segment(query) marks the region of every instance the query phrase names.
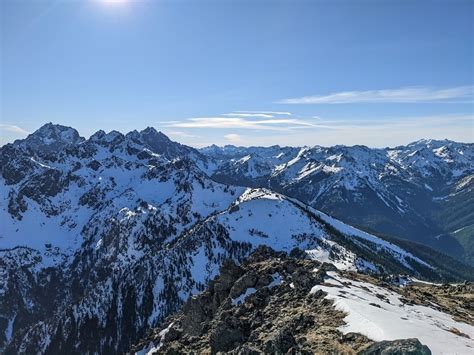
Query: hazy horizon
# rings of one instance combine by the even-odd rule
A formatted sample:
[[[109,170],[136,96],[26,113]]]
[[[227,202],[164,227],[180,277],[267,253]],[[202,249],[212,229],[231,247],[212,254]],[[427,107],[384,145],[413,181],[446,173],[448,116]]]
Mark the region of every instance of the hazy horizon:
[[[363,145],[374,149],[395,148],[398,146],[405,146],[409,144],[424,140],[429,141],[429,140],[442,141],[447,140],[447,141],[465,144],[471,144],[474,142],[455,140],[444,138],[439,138],[421,137],[421,138],[412,140],[401,144],[395,145],[376,146],[372,146],[365,144],[319,144],[317,143],[308,145],[306,144],[299,145],[299,144],[292,145],[280,144],[272,144],[264,145],[260,144],[252,145],[254,144],[247,145],[233,144],[230,142],[225,142],[222,144],[215,144],[215,143],[196,145],[188,145],[198,149],[209,147],[215,145],[219,147],[229,146],[242,147],[269,147],[273,146],[288,147],[312,147],[316,146],[329,147],[338,145],[345,146]],[[124,135],[133,131],[141,131],[147,128],[151,127],[164,134],[173,141],[183,144],[179,138],[175,138],[155,127],[151,126],[147,126],[139,129],[134,129],[130,131],[122,131],[113,129],[109,130],[99,129],[107,133],[114,131],[117,131]],[[0,144],[0,146],[14,142],[14,141],[23,139],[34,132],[26,132],[24,137],[15,139],[11,141]],[[89,135],[85,135],[78,131],[79,135],[86,140],[99,131],[96,131]],[[60,123],[48,122],[43,125],[49,124],[66,126],[75,129],[75,127],[64,125]],[[42,128],[42,125],[36,129]]]

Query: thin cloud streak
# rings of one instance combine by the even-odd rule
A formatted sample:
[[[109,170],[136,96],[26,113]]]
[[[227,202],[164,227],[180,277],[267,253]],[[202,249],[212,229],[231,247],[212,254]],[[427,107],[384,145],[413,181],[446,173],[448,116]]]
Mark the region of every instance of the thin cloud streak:
[[[289,112],[283,111],[234,111],[234,112],[239,113],[243,113],[258,114],[262,114],[279,115],[284,115],[289,116],[293,115]]]
[[[449,115],[406,117],[394,117],[388,118],[382,122],[378,121],[356,120],[350,124],[345,121],[334,125],[331,130],[319,129],[298,131],[267,133],[246,136],[241,144],[248,146],[269,146],[273,145],[302,146],[333,146],[338,144],[351,145],[365,145],[371,147],[392,147],[413,142],[422,138],[435,139],[448,139],[461,142],[474,143],[474,115],[465,115]],[[216,144],[225,144],[225,142],[216,142]]]
[[[0,146],[4,146],[2,145],[13,142],[16,139],[21,139],[26,137],[30,132],[23,128],[19,126],[11,124],[0,124]]]
[[[168,135],[175,137],[186,138],[199,138],[199,136],[187,133],[188,132],[176,131],[166,131],[165,133]]]
[[[175,128],[203,128],[226,129],[248,129],[271,130],[279,131],[292,129],[294,127],[316,127],[313,123],[302,120],[290,118],[281,119],[275,118],[256,120],[251,120],[241,117],[223,117],[220,116],[216,117],[205,117],[191,118],[184,121],[168,123],[164,127]]]
[[[240,135],[231,133],[232,134],[228,134],[224,135],[224,138],[228,141],[234,144],[238,143],[242,143],[242,139]]]
[[[26,130],[18,126],[14,125],[4,124],[0,124],[0,131],[5,131],[18,134],[25,135],[31,133]]]
[[[474,102],[474,86],[463,86],[441,89],[437,89],[429,87],[407,87],[396,89],[375,90],[361,91],[349,91],[334,93],[327,95],[318,95],[295,98],[284,99],[276,102],[280,104],[339,104],[362,103],[465,103]]]
[[[225,113],[227,114],[222,114],[222,116],[239,117],[245,117],[264,118],[274,118],[274,115],[269,114],[257,113]]]

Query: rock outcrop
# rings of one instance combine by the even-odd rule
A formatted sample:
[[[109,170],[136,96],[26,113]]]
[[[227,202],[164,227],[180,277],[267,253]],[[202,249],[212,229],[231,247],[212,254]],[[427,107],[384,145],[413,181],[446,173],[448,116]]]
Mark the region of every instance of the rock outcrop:
[[[361,355],[431,355],[431,351],[429,349],[426,345],[422,345],[419,340],[415,339],[402,339],[404,340],[384,341],[375,343],[361,353]]]
[[[131,350],[151,354],[298,354],[331,353],[395,354],[431,354],[430,350],[416,339],[401,340],[375,343],[364,335],[354,333],[342,334],[338,329],[344,322],[345,313],[335,309],[333,302],[325,298],[325,292],[310,292],[313,286],[325,283],[328,270],[334,270],[332,265],[304,258],[304,253],[291,252],[296,258],[281,252],[276,252],[267,247],[259,247],[241,266],[228,261],[221,267],[220,275],[210,283],[208,289],[201,294],[190,299],[179,313],[167,319],[164,326],[155,330]]]

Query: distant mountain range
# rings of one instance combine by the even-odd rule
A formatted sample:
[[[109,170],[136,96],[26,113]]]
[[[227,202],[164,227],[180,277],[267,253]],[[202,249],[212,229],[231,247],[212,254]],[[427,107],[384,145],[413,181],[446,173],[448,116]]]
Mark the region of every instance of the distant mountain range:
[[[242,261],[260,244],[289,253],[295,247],[306,250],[313,259],[334,264],[339,269],[363,272],[405,274],[424,279],[440,281],[473,279],[473,268],[413,241],[421,242],[466,260],[472,252],[472,209],[473,145],[450,142],[422,141],[394,149],[374,150],[365,147],[263,148],[211,147],[199,150],[174,142],[152,128],[125,134],[99,131],[86,140],[72,128],[48,123],[26,138],[0,147],[0,351],[8,354],[27,353],[125,353],[152,327],[159,326],[165,317],[176,312],[189,297],[204,290],[226,259]],[[388,237],[354,228],[350,224],[392,235]],[[397,240],[394,236],[412,240]]]
[[[422,243],[474,265],[474,144],[449,141],[421,140],[405,146],[381,149],[371,149],[364,146],[305,147],[299,148],[274,146],[270,147],[258,147],[212,146],[199,150],[218,165],[211,173],[213,180],[242,186],[267,187],[298,199],[337,218],[366,230]]]

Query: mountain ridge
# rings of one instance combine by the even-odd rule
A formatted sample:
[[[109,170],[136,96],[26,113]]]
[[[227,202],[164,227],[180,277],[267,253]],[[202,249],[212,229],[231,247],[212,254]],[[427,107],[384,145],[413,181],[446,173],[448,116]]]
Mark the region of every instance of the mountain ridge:
[[[314,207],[327,212],[350,224],[362,225],[382,233],[423,243],[472,264],[472,248],[468,241],[473,239],[473,235],[457,236],[458,229],[474,224],[472,213],[456,214],[451,201],[457,199],[459,204],[472,200],[473,193],[472,184],[474,173],[474,144],[449,141],[421,140],[408,145],[393,148],[373,149],[362,146],[305,147],[301,148],[283,147],[243,147],[205,148],[200,151],[217,161],[217,168],[212,175],[215,180],[242,186],[269,187],[290,196],[295,197]]]
[[[404,277],[381,275],[364,275],[352,272],[337,270],[333,265],[312,260],[303,250],[293,250],[289,253],[273,251],[270,247],[258,247],[243,263],[238,265],[231,262],[224,263],[218,275],[201,294],[188,300],[181,310],[164,321],[163,325],[153,330],[132,348],[132,352],[142,355],[177,353],[217,353],[234,354],[295,353],[302,354],[325,353],[375,354],[386,353],[423,354],[453,352],[460,353],[468,352],[472,343],[468,335],[472,330],[473,325],[469,304],[472,285],[435,285]],[[426,300],[426,293],[430,294],[430,299]]]
[[[144,133],[156,138],[157,145],[145,141],[138,131],[124,135],[117,132],[99,133],[87,140],[63,147],[53,154],[51,150],[33,149],[20,142],[1,147],[0,190],[1,235],[0,242],[0,348],[7,353],[60,353],[66,349],[79,352],[126,352],[150,327],[159,325],[166,316],[178,310],[189,297],[203,291],[225,260],[241,261],[261,244],[289,252],[294,246],[309,250],[313,258],[328,261],[341,268],[369,272],[387,272],[411,274],[421,278],[437,280],[463,280],[474,274],[461,267],[446,270],[434,259],[427,262],[414,251],[408,252],[393,243],[360,231],[317,211],[298,200],[268,189],[240,187],[219,183],[208,177],[214,163],[193,149],[165,139],[154,129]]]

